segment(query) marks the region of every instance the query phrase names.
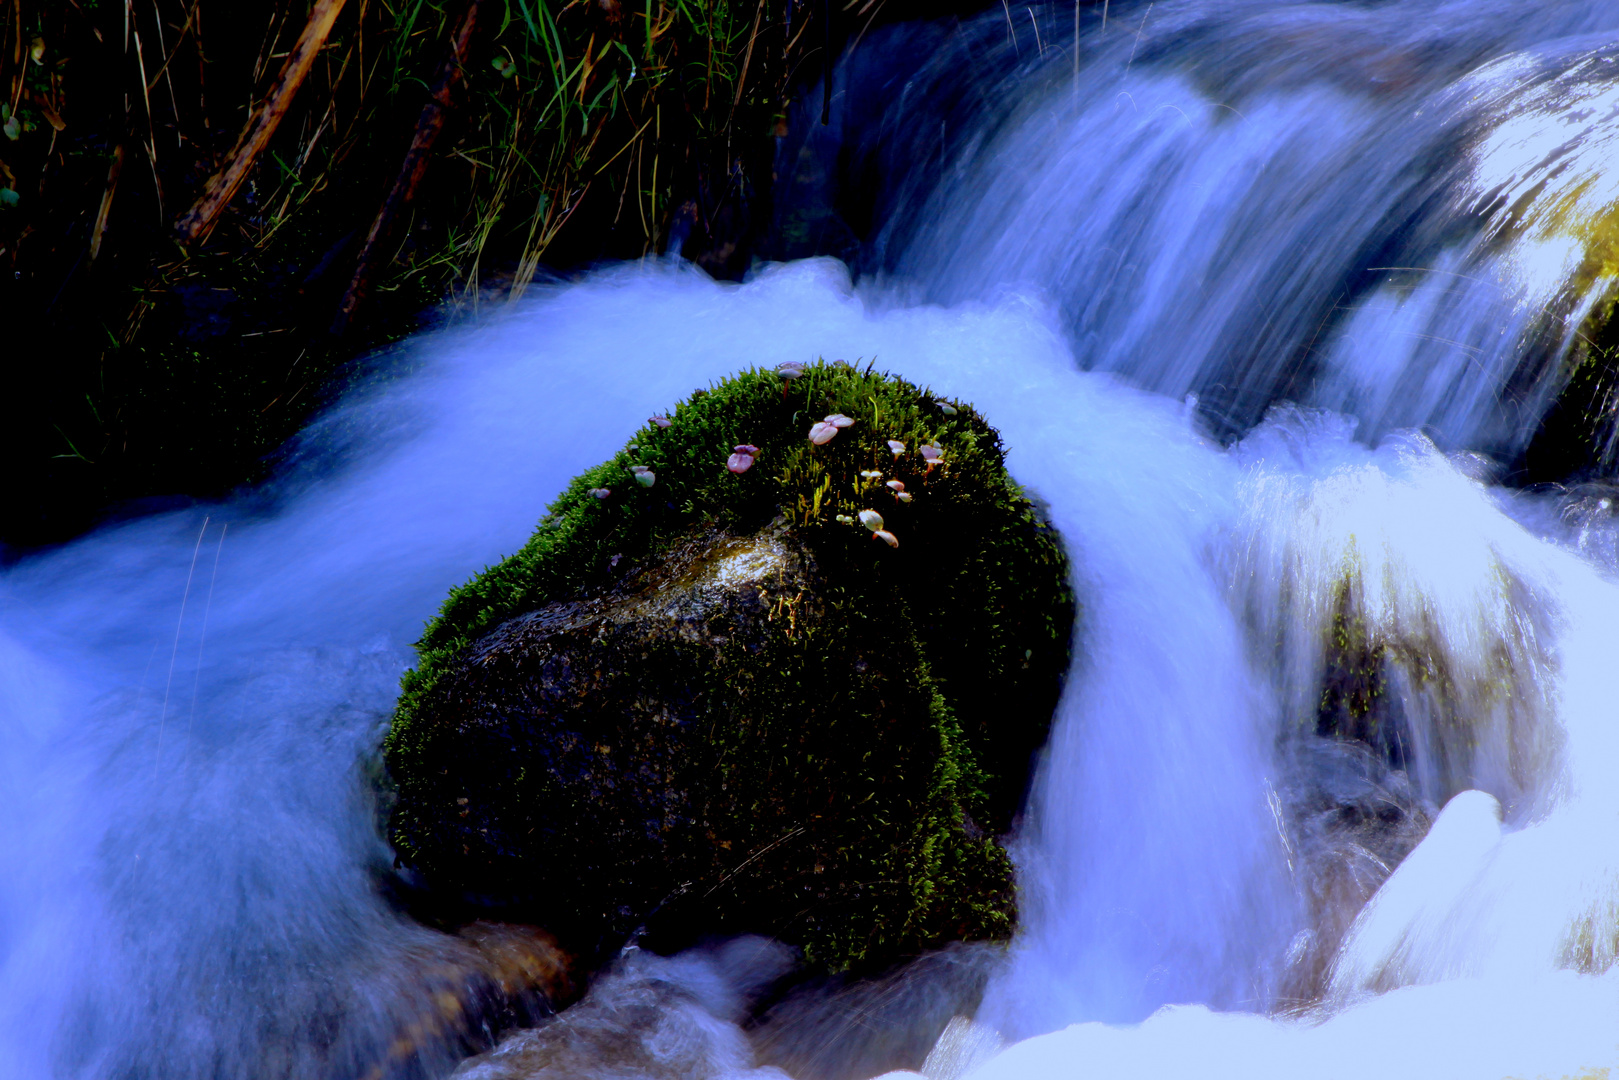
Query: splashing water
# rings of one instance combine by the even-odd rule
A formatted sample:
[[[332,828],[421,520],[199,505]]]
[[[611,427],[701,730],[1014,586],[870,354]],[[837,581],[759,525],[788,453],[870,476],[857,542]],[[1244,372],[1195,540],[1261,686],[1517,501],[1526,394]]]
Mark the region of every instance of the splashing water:
[[[619,269],[543,293],[479,327],[414,343],[415,373],[346,406],[311,428],[278,484],[249,498],[119,526],[7,569],[0,586],[0,1073],[22,1077],[446,1076],[465,1047],[433,1018],[479,971],[469,942],[412,924],[378,888],[387,864],[367,774],[415,633],[451,585],[524,542],[546,501],[653,412],[738,367],[857,355],[978,406],[1005,434],[1013,474],[1045,498],[1073,553],[1083,609],[1073,674],[1017,842],[1023,926],[973,1022],[953,1023],[927,1066],[934,1077],[1155,1076],[1573,1076],[1619,1065],[1619,717],[1608,678],[1619,641],[1619,523],[1601,483],[1543,496],[1492,488],[1485,453],[1512,460],[1528,447],[1616,284],[1618,13],[1608,3],[1290,4],[1253,1],[1114,6],[1115,26],[1087,26],[1073,54],[1025,57],[1002,84],[1010,102],[953,151],[949,185],[913,182],[881,234],[883,275],[858,295],[837,263],[804,261],[729,287],[672,264]],[[765,1076],[734,1019],[749,965],[694,957],[627,962],[564,1020],[525,1038],[540,1065],[608,1075]],[[464,1068],[492,1075],[522,1056],[511,1046]]]
[[[952,305],[1008,288],[1043,295],[1057,308],[1083,368],[1114,371],[1177,399],[1193,392],[1223,432],[1246,430],[1279,397],[1356,414],[1367,438],[1425,424],[1441,444],[1487,450],[1508,459],[1521,452],[1569,372],[1557,364],[1617,281],[1614,155],[1619,152],[1619,9],[1599,0],[1526,5],[1496,0],[1414,0],[1382,4],[1168,1],[1113,5],[1106,30],[1087,12],[1076,44],[1068,11],[1041,9],[1045,39],[1067,47],[1022,52],[999,14],[926,46],[927,62],[890,75],[881,42],[844,77],[854,118],[863,100],[893,101],[873,119],[823,133],[811,127],[800,158],[880,158],[886,145],[903,145],[909,158],[868,170],[886,178],[877,197],[883,227],[862,258],[908,294]],[[953,103],[948,126],[925,122],[936,101]],[[997,59],[1011,70],[999,79],[963,79],[962,71],[994,70]]]

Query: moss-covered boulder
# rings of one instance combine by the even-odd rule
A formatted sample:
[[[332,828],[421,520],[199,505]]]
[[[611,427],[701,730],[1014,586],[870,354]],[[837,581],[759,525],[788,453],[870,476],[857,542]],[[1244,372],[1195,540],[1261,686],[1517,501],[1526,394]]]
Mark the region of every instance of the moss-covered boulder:
[[[1004,469],[1000,438],[971,408],[870,370],[820,363],[779,372],[749,371],[698,393],[640,431],[620,454],[574,480],[521,551],[454,591],[422,638],[386,743],[386,760],[398,792],[389,832],[401,860],[431,888],[547,926],[577,955],[600,958],[635,933],[657,948],[678,948],[710,933],[764,933],[801,947],[812,966],[835,970],[880,966],[951,939],[1005,937],[1014,918],[1010,864],[996,837],[1010,829],[1066,671],[1074,608],[1061,543]]]

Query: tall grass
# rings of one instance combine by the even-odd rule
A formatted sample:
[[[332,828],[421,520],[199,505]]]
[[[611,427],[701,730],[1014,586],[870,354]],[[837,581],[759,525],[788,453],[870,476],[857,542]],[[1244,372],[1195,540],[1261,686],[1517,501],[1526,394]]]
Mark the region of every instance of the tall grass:
[[[473,0],[346,0],[224,210],[195,237],[183,227],[211,181],[231,167],[312,13],[310,0],[0,0],[0,301],[10,313],[13,355],[50,354],[54,363],[15,370],[3,451],[30,505],[87,507],[170,490],[213,490],[242,481],[305,417],[352,355],[409,331],[423,311],[456,312],[521,295],[543,268],[666,251],[673,241],[719,274],[742,269],[756,186],[768,182],[770,135],[785,117],[789,70],[823,35],[802,33],[825,5],[784,0],[482,0],[460,62],[452,45]],[[428,101],[453,70],[442,127],[418,175],[401,180]],[[82,512],[56,522],[3,523],[0,540],[34,540],[83,526]],[[362,277],[365,301],[341,338],[330,335],[335,310]],[[390,191],[404,187],[410,196],[388,210]]]

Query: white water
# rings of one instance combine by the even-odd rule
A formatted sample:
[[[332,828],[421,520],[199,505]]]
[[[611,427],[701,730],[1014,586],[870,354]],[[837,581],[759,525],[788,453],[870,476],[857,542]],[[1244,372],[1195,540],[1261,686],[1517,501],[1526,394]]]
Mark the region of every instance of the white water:
[[[961,244],[917,240],[912,270],[951,307],[904,306],[882,290],[854,295],[835,263],[799,263],[734,288],[671,265],[619,270],[541,295],[481,327],[417,341],[420,371],[325,419],[272,496],[163,516],[103,532],[5,571],[0,596],[0,1077],[360,1076],[432,1002],[459,944],[408,922],[375,893],[373,869],[386,863],[363,776],[416,631],[449,587],[520,544],[555,491],[690,389],[747,365],[857,356],[978,404],[1007,437],[1013,473],[1045,497],[1074,554],[1084,606],[1077,664],[1018,847],[1025,927],[977,1020],[1013,1043],[980,1076],[1554,1077],[1619,1066],[1619,716],[1609,678],[1619,647],[1614,531],[1608,506],[1515,496],[1486,486],[1477,461],[1392,429],[1428,421],[1446,447],[1513,448],[1526,437],[1523,418],[1492,406],[1522,358],[1563,340],[1604,279],[1544,255],[1557,228],[1612,213],[1612,151],[1565,154],[1580,165],[1557,173],[1594,205],[1497,238],[1464,211],[1501,176],[1527,177],[1541,160],[1535,130],[1584,131],[1574,149],[1608,146],[1599,79],[1537,95],[1510,89],[1522,65],[1491,50],[1536,48],[1567,66],[1601,42],[1533,43],[1619,23],[1609,5],[1572,3],[1505,19],[1525,4],[1291,6],[1227,4],[1219,40],[1270,50],[1237,120],[1145,109],[1106,116],[1037,106],[986,143],[975,178],[1013,160],[1029,185],[976,181],[956,194]],[[1404,146],[1381,125],[1394,113],[1431,132],[1425,109],[1464,97],[1496,109],[1430,177],[1472,227],[1428,246],[1429,263],[1484,282],[1448,290],[1396,278],[1357,293],[1301,398],[1363,417],[1283,410],[1228,449],[1210,441],[1184,393],[1252,358],[1281,365],[1307,330],[1246,348],[1269,316],[1319,322],[1331,282],[1356,277],[1391,204],[1374,169],[1413,170],[1435,143]],[[1401,770],[1331,754],[1313,734],[1325,643],[1345,605],[1379,645],[1402,752]],[[1298,19],[1324,33],[1380,34],[1404,57],[1415,34],[1442,58],[1389,100],[1316,83],[1267,43]],[[1377,889],[1361,834],[1333,832],[1310,799],[1350,788],[1398,803],[1433,829],[1357,917],[1311,890],[1332,875]],[[750,1064],[713,995],[695,994],[657,1038],[681,1044],[639,1075],[736,1073]],[[1048,261],[1066,250],[1077,275],[1096,270],[1085,245],[1112,236],[1132,252],[1129,288],[1076,280]],[[1191,113],[1188,83],[1104,40],[1101,59]],[[408,1052],[423,1075],[444,1075],[453,1051],[428,1039]],[[718,1056],[692,1067],[681,1016]],[[1537,374],[1517,406],[1531,413],[1557,383]],[[1107,311],[1076,325],[1072,297],[1090,296]],[[1287,267],[1320,284],[1278,294]],[[1278,232],[1286,207],[1315,209]],[[1203,10],[1163,3],[1154,19]],[[1242,384],[1264,395],[1275,371]]]
[[[1566,347],[1580,318],[1612,287],[1619,265],[1610,256],[1580,270],[1594,223],[1614,208],[1619,130],[1619,8],[1605,0],[1407,0],[1372,4],[1167,0],[1113,5],[1107,30],[1087,12],[1075,71],[1065,13],[1042,8],[1046,41],[1062,41],[1038,59],[1025,49],[1020,69],[987,96],[1015,101],[1008,116],[965,135],[942,173],[920,168],[883,238],[898,286],[949,304],[1011,288],[1046,296],[1058,310],[1083,368],[1126,372],[1132,381],[1178,398],[1195,391],[1224,423],[1251,424],[1278,395],[1360,416],[1365,437],[1426,424],[1442,444],[1517,453],[1561,379],[1541,363]],[[912,81],[938,92],[995,49],[1011,54],[1004,25],[987,18],[969,44],[945,50]],[[891,136],[912,117],[904,113],[882,130]]]

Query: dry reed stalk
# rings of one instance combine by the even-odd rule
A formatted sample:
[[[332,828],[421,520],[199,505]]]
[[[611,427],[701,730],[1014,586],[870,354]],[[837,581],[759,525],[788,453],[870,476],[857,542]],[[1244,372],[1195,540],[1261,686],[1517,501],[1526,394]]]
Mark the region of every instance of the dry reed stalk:
[[[14,9],[15,41],[13,53],[13,62],[15,70],[11,95],[10,110],[14,114],[20,102],[26,74],[22,0],[14,0]]]
[[[109,167],[106,185],[92,231],[87,260],[92,264],[98,257],[125,157],[125,147],[121,142],[115,149],[113,159]]]
[[[153,86],[159,78],[166,82],[169,90],[175,125],[176,149],[182,146],[180,115],[177,97],[173,84],[172,77],[169,73],[170,60],[173,54],[168,48],[164,39],[162,14],[157,5],[157,0],[153,0],[153,16],[157,31],[160,54],[163,60],[158,72],[153,78]],[[176,50],[180,44],[177,37]]]
[[[396,217],[413,198],[430,162],[432,152],[446,121],[455,84],[459,81],[476,22],[480,0],[469,0],[453,41],[452,50],[420,115],[414,136],[394,183],[372,223],[358,257],[354,274],[340,304],[331,329],[334,334],[342,334],[364,299],[382,247]]]
[[[175,226],[182,243],[190,244],[206,238],[233,197],[289,108],[293,98],[329,34],[346,0],[316,0],[304,29],[285,62],[270,93],[260,108],[254,113],[237,144],[228,156],[225,168],[210,178],[197,202]]]
[[[744,92],[745,84],[753,52],[755,42],[759,34],[766,4],[765,0],[761,0],[757,8],[753,25],[744,54],[731,111],[731,115],[734,119],[735,109],[740,105]],[[732,121],[728,117],[727,126]]]
[[[150,105],[149,90],[144,62],[141,38],[137,27],[132,30],[142,91],[143,102],[148,123],[149,138],[146,145],[149,164],[151,168],[159,220],[164,218],[162,183],[158,164],[155,139],[155,123]]]

